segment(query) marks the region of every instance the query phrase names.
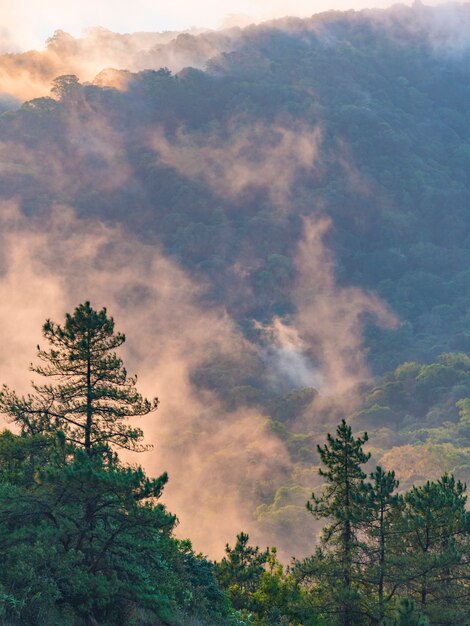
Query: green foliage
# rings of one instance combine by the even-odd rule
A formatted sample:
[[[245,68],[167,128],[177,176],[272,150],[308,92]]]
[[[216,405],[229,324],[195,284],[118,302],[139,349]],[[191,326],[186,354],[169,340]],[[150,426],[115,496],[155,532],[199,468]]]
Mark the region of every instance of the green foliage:
[[[397,542],[397,523],[401,513],[402,499],[395,493],[400,483],[396,480],[394,471],[385,472],[381,467],[377,467],[375,472],[370,473],[370,481],[366,483],[364,492],[358,494],[357,502],[362,508],[362,525],[363,539],[360,546],[363,575],[361,580],[362,594],[362,610],[371,617],[380,625],[389,613],[389,608],[402,579],[399,564],[399,557],[400,549]]]
[[[125,465],[102,444],[112,435],[120,446],[133,448],[142,434],[120,422],[126,417],[147,412],[152,406],[135,392],[133,379],[128,379],[121,361],[111,350],[123,343],[124,335],[114,334],[113,322],[104,311],[96,312],[86,303],[67,316],[64,328],[47,321],[43,330],[53,347],[48,353],[39,349],[39,356],[46,365],[34,368],[36,372],[59,379],[56,386],[35,386],[36,398],[21,399],[4,388],[2,401],[23,428],[20,436],[6,430],[0,434],[0,617],[13,626],[142,626],[160,623],[183,626],[193,619],[200,624],[225,624],[230,612],[229,600],[217,585],[211,564],[201,555],[195,554],[189,542],[178,540],[172,534],[177,519],[167,511],[160,499],[168,477],[148,478],[140,467]],[[86,417],[90,417],[89,446],[87,442]]]
[[[20,437],[16,436],[10,430],[3,430],[0,434],[0,482],[25,486],[30,486],[35,484],[37,468],[46,466],[51,456],[56,450],[55,446],[56,444],[55,437],[51,435],[34,435],[28,436],[24,434]]]
[[[302,388],[293,391],[276,401],[273,405],[271,411],[271,415],[273,419],[284,423],[288,423],[293,421],[297,418],[301,417],[304,412],[312,403],[319,393],[313,388]]]
[[[264,570],[264,566],[268,559],[269,551],[261,552],[259,548],[248,545],[249,536],[243,532],[237,535],[235,547],[231,548],[227,543],[226,548],[226,555],[217,566],[217,577],[221,585],[228,590],[235,608],[244,608],[247,596],[251,595],[257,587],[261,576]]]
[[[311,512],[331,519],[332,523],[324,527],[322,539],[313,555],[294,564],[293,576],[309,594],[326,623],[343,626],[347,624],[382,624],[388,626],[395,624],[433,624],[444,626],[467,623],[470,619],[469,605],[463,600],[468,592],[468,571],[470,555],[470,522],[466,504],[466,486],[452,475],[444,474],[439,480],[412,487],[407,493],[397,495],[398,482],[393,471],[385,471],[379,466],[367,479],[360,466],[369,459],[362,449],[365,438],[354,439],[351,429],[344,421],[337,427],[337,438],[328,435],[328,444],[319,448],[325,469],[320,468],[320,474],[329,480],[321,499],[317,497],[307,504]]]
[[[393,617],[385,620],[384,626],[429,626],[429,623],[426,617],[421,614],[413,601],[407,598],[402,598],[400,601]]]
[[[437,362],[427,364],[405,363],[392,372],[388,373],[367,390],[363,399],[363,407],[355,414],[354,419],[367,426],[374,428],[383,425],[392,425],[397,429],[406,431],[408,441],[423,441],[424,430],[438,427],[444,425],[449,432],[451,440],[458,445],[466,445],[465,424],[465,400],[470,394],[470,359],[465,353],[445,353],[440,355]],[[449,430],[458,421],[459,415],[463,421],[462,428],[451,434]]]
[[[359,597],[354,565],[358,554],[358,533],[363,515],[362,502],[365,491],[364,480],[366,476],[361,467],[370,459],[370,454],[363,452],[363,445],[369,439],[366,432],[363,437],[355,438],[349,425],[343,420],[337,428],[335,437],[327,434],[327,444],[317,447],[324,468],[320,468],[319,473],[327,482],[320,497],[312,493],[312,499],[306,505],[313,516],[329,522],[323,529],[321,545],[317,557],[318,571],[324,579],[323,584],[328,591],[330,607],[323,607],[328,612],[337,612],[343,626],[352,626],[359,623]]]
[[[1,582],[15,599],[14,607],[10,607],[9,617],[20,620],[22,624],[48,624],[52,614],[80,616],[84,619],[95,619],[103,623],[123,623],[134,605],[144,606],[163,616],[170,615],[174,598],[168,566],[177,550],[172,544],[171,533],[175,520],[157,501],[167,480],[166,474],[155,480],[147,479],[140,468],[127,468],[116,465],[106,467],[100,457],[91,458],[79,450],[67,462],[59,461],[60,454],[52,455],[47,465],[36,469],[34,484],[26,487],[2,482],[0,493],[0,544],[4,568]]]
[[[464,623],[470,619],[470,609],[458,600],[464,593],[465,572],[468,567],[467,556],[470,522],[466,506],[465,486],[453,476],[445,475],[436,482],[427,482],[421,486],[412,488],[404,497],[403,523],[404,527],[402,548],[404,557],[402,567],[409,579],[406,585],[409,595],[415,598],[423,612],[429,616],[431,623],[449,624]]]
[[[140,450],[147,449],[138,446],[143,434],[140,429],[124,424],[128,418],[145,415],[157,408],[158,400],[147,401],[135,389],[136,379],[128,376],[121,360],[113,350],[120,347],[126,341],[123,334],[114,332],[114,320],[107,317],[106,309],[96,312],[87,301],[76,308],[73,315],[67,314],[63,327],[49,320],[43,325],[43,333],[52,348],[48,351],[38,348],[38,358],[44,364],[30,367],[32,371],[54,381],[43,385],[33,384],[34,393],[23,398],[4,386],[0,395],[0,409],[26,433],[37,434],[52,432],[59,430],[65,434],[67,441],[77,446],[82,446],[90,456],[97,453],[105,454],[113,447]]]
[[[293,575],[282,566],[277,557],[276,548],[270,548],[262,552],[258,548],[248,545],[249,537],[246,533],[239,533],[234,549],[226,545],[226,555],[221,562],[216,564],[216,573],[220,584],[227,592],[233,606],[249,619],[249,623],[255,626],[276,626],[280,625],[305,626],[316,626],[320,624],[317,612],[312,609],[308,594],[297,582]]]

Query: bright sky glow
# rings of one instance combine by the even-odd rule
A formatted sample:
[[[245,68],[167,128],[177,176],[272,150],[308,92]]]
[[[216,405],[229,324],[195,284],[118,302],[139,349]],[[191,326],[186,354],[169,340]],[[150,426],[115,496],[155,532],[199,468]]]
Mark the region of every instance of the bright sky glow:
[[[0,0],[0,50],[42,48],[45,41],[57,28],[78,36],[86,29],[95,26],[101,26],[116,32],[183,30],[193,26],[214,28],[239,22],[259,21],[288,15],[307,16],[330,9],[346,10],[351,8],[358,9],[366,7],[385,7],[392,4],[392,0],[172,0],[165,2],[159,0]]]

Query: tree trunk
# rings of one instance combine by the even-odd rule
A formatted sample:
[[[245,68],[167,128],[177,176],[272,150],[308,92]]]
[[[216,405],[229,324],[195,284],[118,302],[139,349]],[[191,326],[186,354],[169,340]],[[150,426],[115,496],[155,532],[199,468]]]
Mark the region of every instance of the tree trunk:
[[[87,349],[88,353],[87,356],[86,391],[86,413],[85,436],[85,449],[87,454],[91,456],[91,435],[93,414],[92,409],[92,397],[91,374],[91,365],[90,342],[89,335]]]

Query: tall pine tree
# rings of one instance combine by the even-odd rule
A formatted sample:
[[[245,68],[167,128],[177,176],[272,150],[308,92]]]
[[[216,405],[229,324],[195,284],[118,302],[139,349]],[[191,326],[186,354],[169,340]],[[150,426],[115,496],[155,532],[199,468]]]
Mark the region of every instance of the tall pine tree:
[[[365,492],[364,481],[366,476],[361,467],[371,456],[363,451],[363,445],[368,440],[367,433],[362,437],[355,438],[349,425],[343,420],[337,428],[335,437],[328,433],[326,445],[317,447],[324,469],[320,468],[319,473],[327,482],[320,497],[312,493],[312,499],[307,503],[307,507],[314,517],[331,521],[323,529],[319,556],[325,559],[329,567],[321,568],[328,576],[330,583],[330,595],[333,605],[328,609],[337,613],[341,626],[357,626],[361,623],[358,592],[358,586],[355,579],[355,561],[358,550],[357,534],[362,520],[362,513],[359,495]]]
[[[397,551],[401,542],[400,538],[397,534],[395,524],[400,512],[400,505],[402,500],[396,492],[399,483],[393,471],[385,472],[381,467],[377,467],[375,472],[370,473],[370,482],[365,484],[365,491],[358,496],[357,503],[362,508],[362,529],[361,545],[363,557],[362,562],[363,572],[361,581],[364,589],[363,600],[366,611],[372,623],[378,625],[382,624],[385,617],[390,613],[388,609],[398,589],[402,576],[397,565]]]
[[[61,430],[72,444],[84,448],[88,455],[106,452],[112,447],[141,451],[146,448],[140,444],[143,436],[142,430],[126,423],[128,418],[145,415],[157,408],[158,399],[146,400],[136,390],[136,378],[128,376],[121,359],[114,351],[125,342],[125,335],[115,331],[113,318],[109,317],[105,308],[99,311],[94,310],[88,301],[77,307],[72,315],[67,313],[63,327],[47,319],[43,327],[43,334],[50,346],[49,350],[38,348],[39,365],[31,365],[32,371],[51,380],[48,384],[33,384],[34,392],[26,397],[20,397],[4,385],[0,395],[0,410],[20,426],[23,432],[35,434]]]
[[[429,617],[432,624],[439,626],[450,626],[470,623],[470,609],[468,602],[469,537],[470,519],[466,507],[465,485],[459,481],[452,475],[445,475],[436,482],[427,481],[424,485],[412,487],[404,498],[403,526],[397,530],[401,531],[402,568],[405,587],[409,595],[414,598],[421,611]]]

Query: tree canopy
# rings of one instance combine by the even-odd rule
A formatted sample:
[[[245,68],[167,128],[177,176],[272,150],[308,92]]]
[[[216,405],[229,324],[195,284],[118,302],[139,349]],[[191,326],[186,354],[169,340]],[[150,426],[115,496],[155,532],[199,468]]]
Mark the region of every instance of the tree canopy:
[[[18,395],[5,386],[0,394],[0,409],[25,432],[37,434],[60,430],[71,443],[83,447],[89,455],[105,452],[112,447],[140,450],[147,449],[139,443],[143,437],[142,430],[128,424],[129,418],[146,415],[158,407],[158,399],[146,400],[136,390],[136,378],[129,377],[121,359],[114,351],[124,343],[126,336],[114,330],[114,319],[107,316],[106,308],[96,312],[88,301],[77,307],[72,315],[67,313],[63,327],[47,319],[43,327],[43,335],[51,347],[47,350],[38,347],[39,364],[31,366],[31,371],[51,380],[46,384],[33,384],[34,392],[25,398]]]

